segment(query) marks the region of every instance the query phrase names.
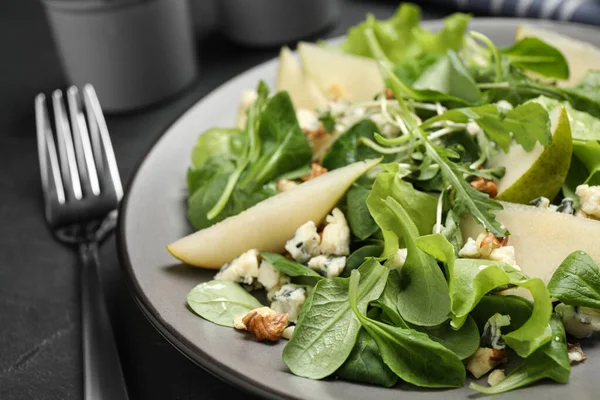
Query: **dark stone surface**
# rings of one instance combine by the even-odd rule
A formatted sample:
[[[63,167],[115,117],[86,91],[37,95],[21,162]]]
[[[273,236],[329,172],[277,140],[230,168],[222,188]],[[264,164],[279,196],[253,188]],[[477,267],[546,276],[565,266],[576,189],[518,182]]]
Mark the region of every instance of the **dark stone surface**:
[[[0,399],[80,399],[82,389],[79,307],[78,264],[76,253],[54,241],[46,227],[43,217],[32,100],[37,93],[65,87],[66,84],[41,5],[36,0],[1,0],[0,5],[0,394]],[[216,399],[228,395],[246,395],[197,367],[166,342],[147,321],[133,302],[121,275],[113,237],[101,249],[102,278],[131,399]],[[215,34],[198,42],[201,71],[200,78],[188,89],[171,100],[141,111],[107,118],[122,177],[125,182],[130,179],[138,162],[165,128],[189,107],[212,90],[237,74],[276,55],[277,49],[260,50],[238,47]],[[370,11],[380,18],[390,15],[398,4],[394,1],[353,1],[344,4],[342,19],[336,27],[320,35],[325,38],[339,35]],[[438,17],[448,12],[428,8],[424,13],[426,18]]]

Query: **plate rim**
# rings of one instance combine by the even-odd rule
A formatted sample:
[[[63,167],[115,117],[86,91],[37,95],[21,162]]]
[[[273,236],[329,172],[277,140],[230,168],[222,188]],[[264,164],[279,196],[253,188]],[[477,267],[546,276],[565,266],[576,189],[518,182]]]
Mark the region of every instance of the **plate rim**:
[[[179,120],[183,119],[191,110],[201,106],[201,103],[207,102],[227,85],[232,84],[243,76],[272,62],[279,57],[275,56],[241,72],[228,80],[223,82],[206,94],[198,99],[182,112],[177,115],[162,127],[135,164],[125,186],[124,195],[118,209],[118,219],[115,231],[117,253],[119,262],[127,288],[134,301],[144,316],[158,333],[172,346],[189,360],[207,372],[225,382],[254,395],[270,399],[298,399],[298,398],[255,380],[235,371],[225,364],[213,358],[199,347],[187,340],[163,318],[141,288],[135,276],[127,248],[125,230],[127,209],[129,204],[130,190],[138,178],[140,171],[149,155]],[[505,23],[537,25],[541,27],[545,26],[560,25],[600,33],[600,27],[593,25],[567,21],[524,18],[498,17],[474,17],[469,23],[486,24],[501,24]],[[422,20],[421,25],[430,29],[443,25],[443,18]],[[334,42],[342,39],[347,35],[340,35],[324,40],[328,42]]]

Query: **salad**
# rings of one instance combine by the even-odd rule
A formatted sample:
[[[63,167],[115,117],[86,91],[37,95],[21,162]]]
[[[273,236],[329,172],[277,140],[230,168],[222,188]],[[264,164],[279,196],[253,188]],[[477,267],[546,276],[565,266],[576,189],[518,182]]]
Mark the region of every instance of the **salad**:
[[[281,358],[294,375],[315,379],[330,377],[391,387],[401,380],[422,388],[462,388],[470,375],[472,389],[488,395],[505,392],[547,379],[566,384],[573,364],[585,360],[585,339],[600,329],[600,251],[595,240],[600,233],[600,71],[572,67],[574,54],[600,55],[591,45],[529,27],[521,26],[511,47],[499,47],[483,34],[467,30],[470,16],[458,13],[446,18],[442,29],[434,34],[420,26],[420,8],[404,3],[388,21],[370,17],[350,29],[342,45],[298,43],[301,64],[287,47],[281,50],[276,91],[260,81],[256,89],[243,93],[236,127],[214,127],[199,136],[188,172],[188,219],[197,231],[169,245],[167,250],[187,264],[215,270],[214,280],[197,285],[187,296],[188,307],[205,320],[252,334],[259,341],[287,340]]]

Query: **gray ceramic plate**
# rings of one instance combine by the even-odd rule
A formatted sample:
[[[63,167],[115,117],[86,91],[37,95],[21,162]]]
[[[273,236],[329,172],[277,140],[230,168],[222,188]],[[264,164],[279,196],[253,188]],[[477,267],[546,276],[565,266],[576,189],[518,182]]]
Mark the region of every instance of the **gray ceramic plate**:
[[[123,268],[140,307],[159,332],[187,357],[216,375],[233,384],[268,398],[337,399],[450,399],[462,399],[475,394],[467,388],[451,390],[424,390],[405,384],[389,389],[335,380],[314,381],[292,375],[281,360],[281,354],[285,341],[272,345],[260,344],[233,329],[217,326],[198,317],[187,308],[185,300],[189,290],[199,283],[211,279],[215,271],[205,271],[179,264],[165,249],[165,245],[191,232],[191,228],[186,219],[185,199],[186,195],[185,176],[190,160],[190,153],[199,133],[212,126],[233,126],[241,90],[254,88],[259,80],[263,79],[273,88],[276,75],[276,59],[255,67],[226,83],[192,107],[167,130],[142,162],[130,185],[121,211],[119,243]],[[600,369],[600,350],[591,343],[586,343],[587,360],[581,365],[574,367],[568,386],[548,383],[495,397],[499,399],[599,399],[597,374]],[[500,46],[512,44],[516,26],[522,22],[539,25],[600,45],[600,31],[582,26],[500,19],[475,19],[470,27],[489,36]],[[424,24],[434,30],[441,26],[440,21],[431,21]]]

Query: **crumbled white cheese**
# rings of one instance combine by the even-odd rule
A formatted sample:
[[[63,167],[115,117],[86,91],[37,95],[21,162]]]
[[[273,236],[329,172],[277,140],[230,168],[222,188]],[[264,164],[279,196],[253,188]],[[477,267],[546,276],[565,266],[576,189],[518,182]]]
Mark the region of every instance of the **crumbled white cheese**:
[[[288,340],[291,339],[295,329],[295,325],[291,325],[291,326],[286,327],[282,333],[282,335],[281,337]]]
[[[481,254],[479,250],[479,246],[475,240],[473,238],[469,237],[464,245],[459,251],[458,256],[464,258],[477,258],[481,257]]]
[[[254,279],[258,277],[258,273],[259,265],[258,260],[259,254],[256,249],[251,249],[238,257],[228,264],[225,264],[215,276],[214,280],[228,280],[241,283],[247,285],[251,285],[254,283]]]
[[[513,107],[511,103],[505,100],[501,100],[496,103],[496,108],[497,106],[498,110],[505,111],[505,112],[509,111],[513,109]]]
[[[495,369],[497,370],[492,371],[488,377],[487,381],[489,386],[494,386],[503,381],[506,377],[504,370],[500,369]]]
[[[566,331],[574,337],[579,339],[588,338],[595,332],[600,331],[600,310],[584,307],[569,306],[561,303],[556,306],[555,311],[561,318]]]
[[[346,262],[346,256],[340,256],[339,257],[331,256],[321,255],[316,257],[311,258],[308,263],[308,267],[325,277],[335,277],[339,276],[344,269]]]
[[[350,230],[344,214],[336,207],[329,216],[326,217],[327,224],[323,230],[320,249],[322,254],[329,255],[336,255],[340,256],[349,255],[350,235]]]
[[[320,125],[319,117],[317,113],[311,110],[302,108],[298,108],[296,111],[296,116],[299,125],[301,129],[311,131],[318,129]]]
[[[585,184],[583,185],[579,185],[576,189],[576,194],[580,199],[581,209],[586,215],[596,219],[600,219],[600,186],[590,186]]]
[[[300,310],[305,302],[307,293],[305,288],[301,286],[293,284],[283,285],[273,296],[273,301],[270,308],[278,312],[287,313],[289,321],[293,322],[297,320]]]
[[[279,285],[280,286],[289,282],[290,278],[283,274],[278,270],[269,262],[264,259],[261,262],[258,270],[257,281],[268,291],[275,287]]]
[[[300,263],[305,263],[310,260],[310,258],[314,257],[320,254],[320,237],[317,231],[316,224],[312,221],[308,221],[300,227],[297,230],[293,238],[287,241],[285,248],[291,255],[294,259]]]
[[[476,122],[472,121],[467,123],[466,130],[471,136],[476,136],[481,133],[483,133],[483,131],[482,129]]]
[[[401,269],[404,265],[405,264],[408,253],[406,248],[400,248],[393,257],[390,263],[390,269]]]
[[[549,208],[550,206],[550,201],[548,198],[544,197],[538,197],[530,202],[530,204],[538,208]]]
[[[466,365],[466,369],[473,374],[473,376],[477,379],[484,375],[501,363],[506,361],[506,356],[504,350],[500,350],[484,347],[480,347],[472,356],[467,359]]]
[[[281,179],[277,181],[276,185],[279,192],[284,192],[292,189],[298,186],[298,185],[299,184],[294,181],[286,179]]]
[[[492,250],[489,256],[489,260],[503,262],[511,265],[516,267],[515,254],[515,250],[514,246],[502,246],[504,247],[497,248]]]
[[[482,337],[492,348],[500,350],[505,348],[506,346],[502,337],[502,333],[501,328],[510,325],[511,319],[509,315],[504,315],[497,313],[488,319],[484,327]]]

